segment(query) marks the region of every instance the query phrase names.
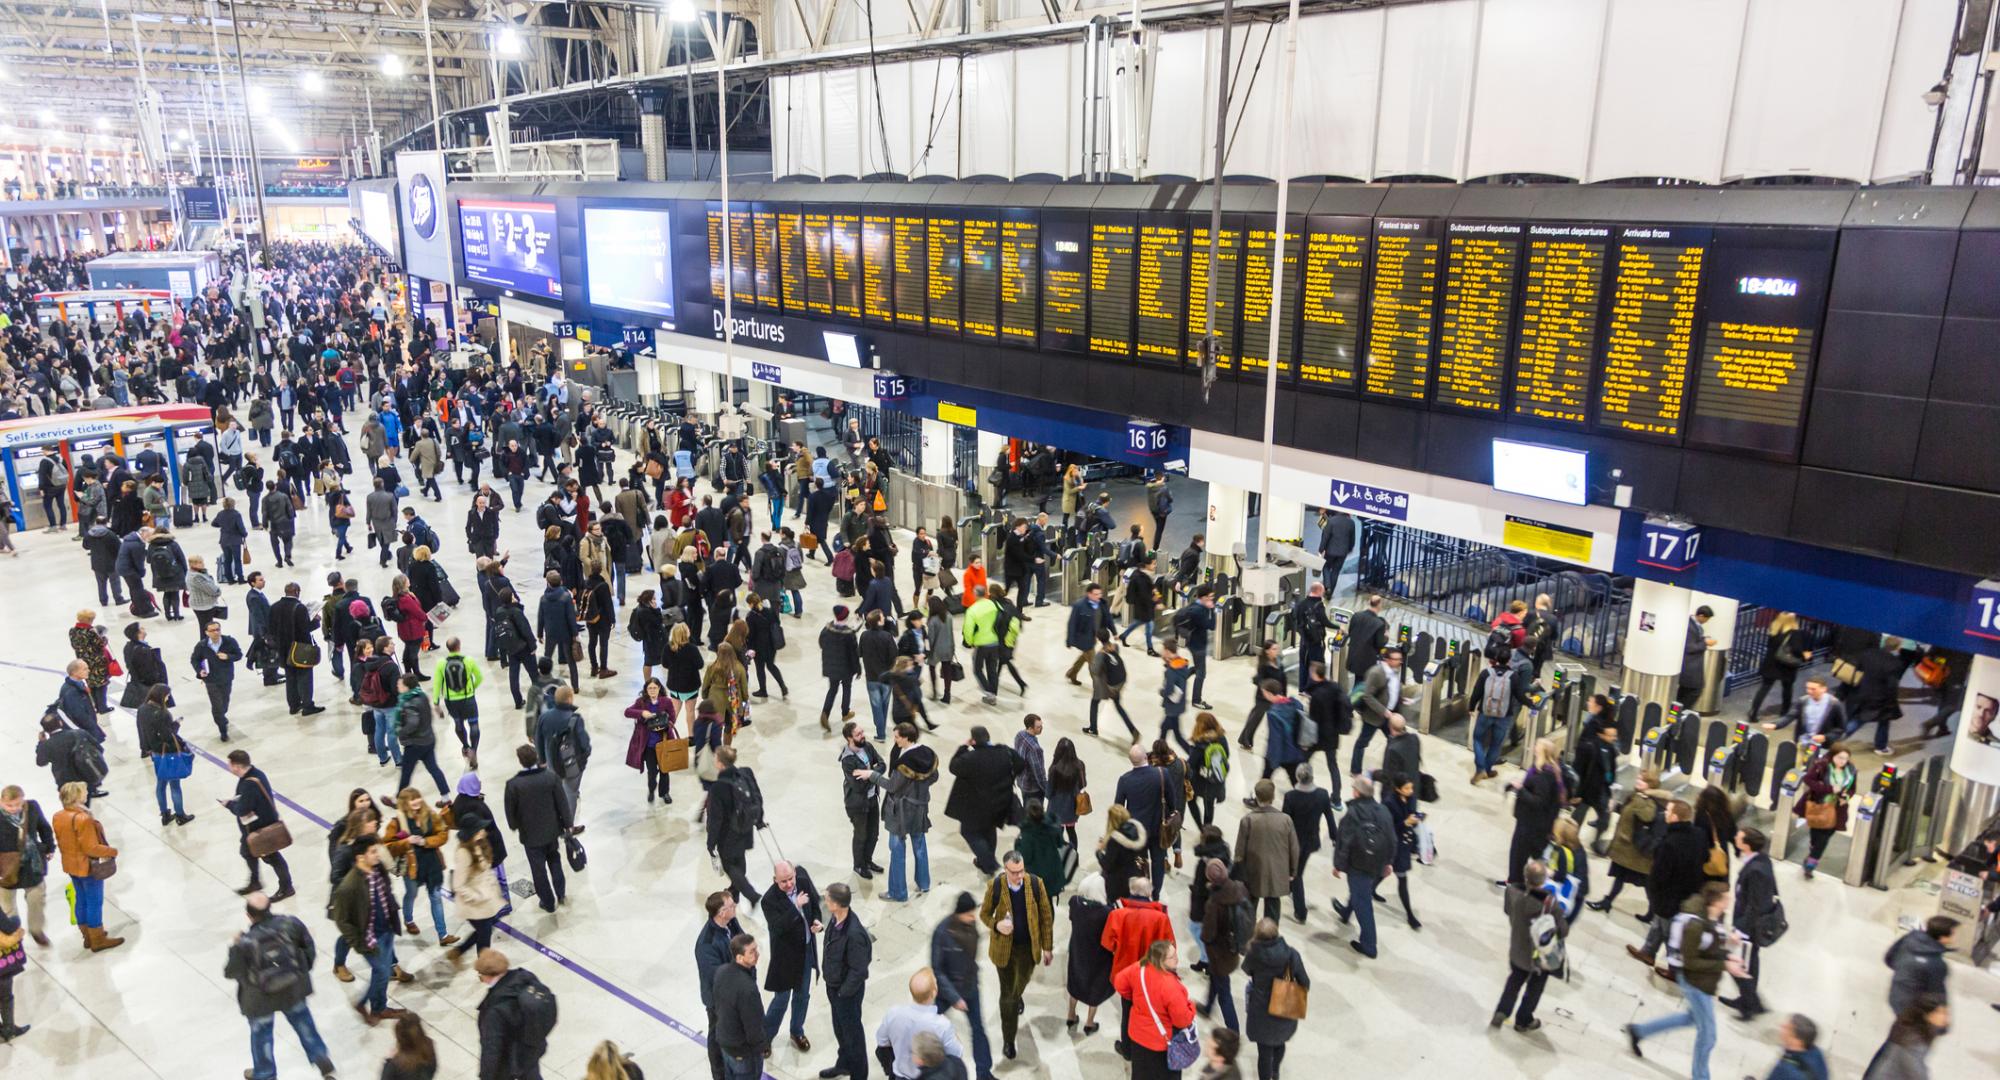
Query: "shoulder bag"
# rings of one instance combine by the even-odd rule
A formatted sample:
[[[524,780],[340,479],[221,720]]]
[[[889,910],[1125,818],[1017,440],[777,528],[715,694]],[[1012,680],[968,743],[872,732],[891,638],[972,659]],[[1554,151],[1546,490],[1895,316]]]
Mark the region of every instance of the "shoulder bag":
[[[1184,823],[1185,809],[1177,810],[1169,810],[1170,802],[1169,798],[1168,771],[1165,767],[1156,767],[1159,773],[1160,793],[1162,804],[1162,822],[1159,837],[1159,847],[1164,850],[1177,846]]]
[[[156,778],[163,780],[183,780],[191,777],[193,755],[184,742],[176,739],[178,748],[175,752],[151,755]]]
[[[297,642],[291,646],[288,660],[291,667],[303,669],[315,667],[320,660],[321,656],[320,649],[316,644],[309,642]]]
[[[253,857],[261,859],[269,857],[291,846],[292,838],[283,820],[276,820],[271,824],[247,833],[245,839],[246,846]],[[263,789],[275,812],[276,804],[267,786],[260,781],[257,785]]]
[[[115,876],[117,869],[116,855],[105,857],[89,857],[87,877],[92,879],[103,880]],[[108,847],[108,843],[105,839],[102,824],[93,817],[92,823],[99,844]]]
[[[1201,1056],[1201,1046],[1193,1024],[1169,1031],[1150,1000],[1150,993],[1145,968],[1141,967],[1136,976],[1141,988],[1143,997],[1157,1032],[1168,1039],[1165,1053],[1167,1068],[1176,1074],[1194,1064]]]
[[[1094,807],[1089,792],[1085,790],[1079,790],[1076,795],[1074,804],[1076,817],[1080,820],[1090,815]]]
[[[1292,978],[1293,968],[1288,963],[1285,975],[1273,980],[1268,1003],[1268,1012],[1273,1017],[1296,1021],[1304,1019],[1307,1014],[1308,998],[1308,989]]]

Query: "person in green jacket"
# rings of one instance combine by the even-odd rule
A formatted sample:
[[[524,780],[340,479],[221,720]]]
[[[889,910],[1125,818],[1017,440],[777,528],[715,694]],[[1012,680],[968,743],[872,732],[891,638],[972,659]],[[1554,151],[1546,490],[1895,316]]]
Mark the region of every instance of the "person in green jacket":
[[[476,752],[479,744],[479,719],[476,694],[483,682],[483,673],[475,660],[462,652],[460,639],[454,635],[446,641],[447,657],[436,669],[439,706],[453,721],[456,734],[463,750]]]
[[[1716,1041],[1715,1000],[1720,978],[1725,971],[1740,980],[1748,973],[1735,953],[1736,934],[1723,920],[1730,903],[1731,891],[1727,882],[1710,882],[1684,903],[1669,932],[1669,943],[1678,942],[1669,959],[1686,1005],[1685,1011],[1624,1027],[1633,1055],[1643,1057],[1640,1044],[1645,1039],[1665,1031],[1692,1025],[1696,1030],[1691,1080],[1709,1080],[1709,1057]]]
[[[981,689],[983,703],[990,705],[997,704],[998,678],[1003,656],[1000,630],[998,624],[1001,607],[994,593],[1003,591],[1002,586],[990,585],[985,596],[968,608],[961,622],[961,642],[972,653],[975,678]]]

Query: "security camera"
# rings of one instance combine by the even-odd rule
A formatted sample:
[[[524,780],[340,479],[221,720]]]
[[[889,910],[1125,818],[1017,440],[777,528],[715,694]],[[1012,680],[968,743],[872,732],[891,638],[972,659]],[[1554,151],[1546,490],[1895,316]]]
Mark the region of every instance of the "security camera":
[[[1935,108],[1943,104],[1946,100],[1948,88],[1946,83],[1941,81],[1922,93],[1922,99],[1927,106]]]
[[[766,409],[749,403],[742,403],[737,406],[738,411],[742,414],[760,421],[770,421],[773,417],[773,413]]]

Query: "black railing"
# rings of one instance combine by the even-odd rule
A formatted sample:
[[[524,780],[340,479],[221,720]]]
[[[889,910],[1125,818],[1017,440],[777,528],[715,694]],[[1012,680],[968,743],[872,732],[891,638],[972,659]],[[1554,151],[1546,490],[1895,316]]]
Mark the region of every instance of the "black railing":
[[[1728,667],[1725,676],[1725,693],[1758,682],[1760,669],[1768,651],[1768,627],[1778,613],[1775,609],[1746,604],[1739,607]],[[1798,621],[1801,639],[1798,648],[1815,653],[1815,663],[1831,658],[1833,644],[1840,629],[1839,624],[1802,618]]]

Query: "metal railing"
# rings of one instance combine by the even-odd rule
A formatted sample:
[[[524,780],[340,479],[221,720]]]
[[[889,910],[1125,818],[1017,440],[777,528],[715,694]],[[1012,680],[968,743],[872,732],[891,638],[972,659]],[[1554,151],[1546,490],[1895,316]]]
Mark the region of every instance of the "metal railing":
[[[1769,647],[1768,627],[1779,611],[1771,608],[1745,604],[1739,607],[1724,687],[1725,694],[1746,685],[1755,684]],[[1839,624],[1817,620],[1801,618],[1798,625],[1802,639],[1799,648],[1812,651],[1818,658],[1830,658],[1834,642],[1840,630]],[[1820,661],[1816,660],[1806,666],[1810,667]]]
[[[1458,538],[1381,522],[1363,521],[1358,576],[1361,589],[1380,592],[1427,611],[1485,626],[1517,599],[1532,606],[1538,594],[1549,593],[1562,620],[1558,651],[1609,666],[1620,665],[1631,602],[1630,587],[1616,587],[1608,574]]]
[[[952,464],[951,477],[954,486],[972,495],[978,495],[981,491],[982,470],[977,459],[978,438],[976,429],[953,424],[949,426],[952,440],[951,460]]]

